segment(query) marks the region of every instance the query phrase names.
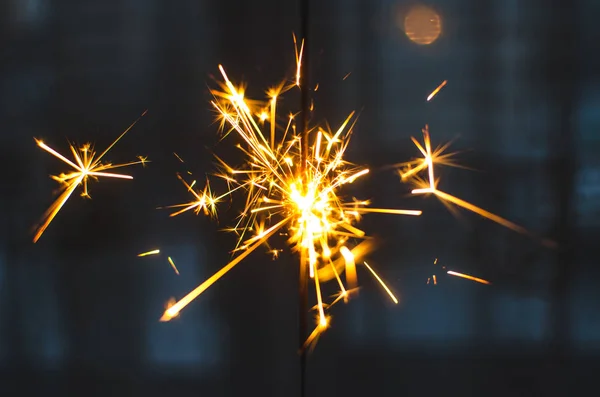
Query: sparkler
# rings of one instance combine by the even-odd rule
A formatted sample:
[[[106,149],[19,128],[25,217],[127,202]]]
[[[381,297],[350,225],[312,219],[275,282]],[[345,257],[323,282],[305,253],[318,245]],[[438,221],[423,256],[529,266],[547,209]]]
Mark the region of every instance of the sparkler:
[[[44,214],[40,223],[34,235],[33,242],[36,243],[78,186],[82,185],[82,197],[90,198],[88,187],[88,182],[90,178],[96,180],[101,177],[124,179],[133,179],[133,176],[109,172],[105,172],[113,169],[125,167],[136,164],[140,164],[144,165],[147,161],[146,157],[138,156],[138,161],[120,164],[104,163],[100,162],[103,158],[112,148],[148,111],[144,111],[112,144],[97,157],[92,145],[88,143],[79,148],[71,144],[69,145],[74,161],[70,160],[46,144],[42,140],[34,139],[39,147],[73,168],[75,170],[68,173],[62,173],[56,176],[52,175],[51,178],[60,183],[61,187],[59,196]]]
[[[278,116],[278,99],[286,92],[299,85],[301,75],[297,73],[295,83],[282,83],[268,90],[266,103],[246,99],[243,87],[232,84],[223,67],[219,66],[223,81],[218,89],[212,90],[212,103],[226,135],[234,131],[241,140],[237,146],[246,160],[242,166],[234,167],[217,157],[219,168],[218,176],[227,183],[229,191],[217,197],[206,188],[202,193],[194,191],[191,185],[180,178],[196,200],[180,205],[183,209],[171,215],[177,215],[191,209],[213,213],[217,202],[239,190],[245,192],[245,205],[234,227],[229,230],[239,235],[234,251],[237,255],[232,261],[164,312],[161,321],[168,321],[215,282],[260,246],[269,243],[278,232],[285,230],[291,249],[299,254],[301,268],[307,265],[310,278],[314,281],[317,315],[317,326],[304,345],[310,345],[328,327],[330,316],[325,312],[341,299],[346,300],[358,287],[355,261],[366,254],[373,247],[368,236],[356,226],[364,213],[379,213],[418,216],[422,211],[414,210],[369,208],[369,201],[345,198],[340,190],[369,174],[369,169],[351,164],[344,157],[356,120],[352,111],[335,132],[322,125],[315,126],[304,136],[297,133],[294,113],[284,117]],[[336,299],[327,305],[322,292],[322,284],[335,278],[340,291]],[[389,289],[372,268],[364,263],[393,299],[398,302]],[[302,61],[302,47],[296,54],[298,66]],[[344,273],[346,284],[340,279]]]
[[[153,250],[141,253],[136,256],[140,257],[144,257],[149,256],[158,255],[161,253],[160,249],[155,249]],[[180,276],[180,273],[173,259],[169,256],[168,255],[167,260],[171,268],[172,268],[176,275]],[[174,303],[176,302],[171,302]]]

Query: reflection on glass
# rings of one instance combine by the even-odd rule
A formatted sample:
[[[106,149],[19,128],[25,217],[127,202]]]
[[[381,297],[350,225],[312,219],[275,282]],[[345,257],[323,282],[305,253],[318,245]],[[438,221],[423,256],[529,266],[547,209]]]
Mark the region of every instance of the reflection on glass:
[[[440,36],[442,28],[441,17],[431,8],[421,5],[417,5],[409,10],[404,19],[403,28],[408,38],[415,43],[422,45],[427,45],[433,43]]]

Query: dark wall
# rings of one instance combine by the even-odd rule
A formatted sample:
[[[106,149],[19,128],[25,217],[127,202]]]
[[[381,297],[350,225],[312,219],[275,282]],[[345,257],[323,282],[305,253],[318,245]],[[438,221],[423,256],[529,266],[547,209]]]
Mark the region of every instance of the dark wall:
[[[422,208],[425,214],[417,219],[374,215],[365,217],[362,228],[379,239],[379,249],[369,257],[400,298],[398,307],[391,304],[365,273],[360,297],[333,310],[332,326],[309,359],[309,395],[356,395],[582,395],[593,380],[600,346],[600,306],[595,249],[600,224],[599,97],[597,6],[594,1],[429,1],[442,18],[443,34],[432,45],[420,46],[410,41],[397,22],[414,2],[335,0],[311,3],[311,70],[317,119],[339,124],[353,108],[362,111],[347,157],[375,170],[354,192],[381,207]],[[11,395],[238,395],[293,396],[298,391],[296,261],[286,253],[275,262],[260,249],[168,324],[158,322],[168,298],[181,297],[228,261],[235,237],[219,230],[232,223],[236,204],[216,221],[188,214],[173,218],[155,208],[189,199],[174,173],[190,170],[200,179],[212,169],[212,152],[232,151],[218,141],[207,89],[222,63],[232,78],[249,82],[248,93],[258,98],[267,87],[294,73],[292,33],[300,28],[298,3],[266,0],[249,2],[10,0],[1,5],[0,163],[5,183],[1,184],[0,300],[0,395]],[[148,113],[111,152],[110,159],[121,162],[146,154],[152,163],[132,170],[134,181],[107,181],[91,184],[92,201],[74,196],[36,245],[31,242],[31,227],[51,202],[55,182],[46,176],[63,171],[59,163],[34,145],[35,136],[64,151],[68,140],[105,147],[146,108]],[[457,218],[435,199],[408,197],[409,188],[384,167],[419,155],[409,139],[428,123],[435,145],[451,140],[465,169],[443,169],[440,188],[559,242],[555,251],[471,213],[460,211]],[[492,280],[490,287],[446,276],[440,266]],[[160,257],[136,258],[137,253],[156,247],[164,252]],[[449,83],[431,103],[424,99],[444,79]],[[182,276],[175,276],[165,256],[174,258]],[[436,273],[437,286],[425,284]],[[173,151],[187,162],[182,166]]]

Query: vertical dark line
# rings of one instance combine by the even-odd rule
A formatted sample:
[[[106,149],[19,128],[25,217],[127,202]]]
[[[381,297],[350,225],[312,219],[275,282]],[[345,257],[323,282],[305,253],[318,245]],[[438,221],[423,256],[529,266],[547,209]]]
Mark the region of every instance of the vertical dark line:
[[[309,17],[310,7],[309,0],[300,0],[300,18],[301,28],[300,35],[303,41],[302,60],[300,67],[301,110],[302,116],[302,141],[301,166],[302,174],[304,174],[308,152],[308,128],[310,107],[309,86],[309,62],[310,58],[309,35]],[[306,393],[306,369],[307,353],[304,347],[304,343],[307,333],[308,265],[301,256],[301,261],[299,269],[299,338],[300,360],[300,396],[305,397]]]
[[[569,2],[565,0],[555,0],[556,7],[564,7],[561,11],[555,10],[550,19],[553,22],[549,28],[546,59],[548,67],[547,82],[551,87],[552,99],[557,101],[559,114],[558,129],[552,138],[553,142],[551,149],[553,186],[556,193],[557,206],[554,233],[560,246],[557,256],[557,270],[553,285],[553,291],[552,336],[557,355],[562,356],[570,340],[570,331],[568,301],[569,287],[575,273],[575,251],[573,245],[576,241],[573,222],[573,193],[575,186],[575,178],[577,157],[573,108],[577,89],[577,58],[576,49],[577,37],[576,2]]]
[[[555,194],[555,216],[553,234],[559,245],[555,264],[556,268],[551,285],[551,297],[549,319],[551,356],[546,365],[545,373],[561,374],[570,369],[568,362],[569,353],[568,348],[572,339],[569,308],[569,298],[570,288],[576,271],[575,245],[577,241],[572,215],[574,203],[573,191],[575,187],[575,175],[577,163],[576,132],[574,121],[574,103],[578,89],[577,71],[579,62],[577,52],[577,1],[555,0],[544,3],[549,11],[547,18],[547,33],[544,37],[543,57],[539,60],[545,69],[541,84],[547,87],[548,102],[552,110],[559,114],[555,130],[549,134],[549,175],[551,186]],[[561,379],[557,379],[547,384],[546,394],[563,395],[570,391],[568,383]]]
[[[497,11],[488,4],[475,0],[471,2],[473,14],[469,46],[472,48],[474,73],[472,79],[478,87],[484,85],[489,81],[494,81],[502,69],[494,60],[499,27],[504,21],[496,17]],[[495,162],[490,163],[490,159],[498,156],[493,147],[489,142],[497,141],[501,132],[497,123],[490,123],[489,116],[500,112],[497,96],[477,90],[471,98],[473,113],[474,131],[489,130],[489,139],[477,141],[478,146],[483,147],[485,155],[480,157],[481,169],[494,169]],[[485,289],[478,289],[474,294],[473,306],[469,308],[468,315],[474,320],[470,330],[478,340],[491,333],[490,305],[490,295],[486,293]],[[473,229],[469,238],[469,263],[486,263],[489,247],[487,239],[483,237],[488,224],[482,223]],[[490,202],[498,205],[499,192],[512,188],[511,181],[503,178],[495,183],[485,186],[479,193],[483,202]]]

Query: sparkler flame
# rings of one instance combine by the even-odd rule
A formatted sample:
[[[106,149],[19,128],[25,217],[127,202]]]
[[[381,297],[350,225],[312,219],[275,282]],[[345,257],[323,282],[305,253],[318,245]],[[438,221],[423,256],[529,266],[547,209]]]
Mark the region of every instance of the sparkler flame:
[[[160,321],[168,321],[221,277],[261,245],[266,243],[284,227],[289,238],[287,242],[300,256],[300,266],[308,266],[310,277],[314,280],[316,300],[317,326],[306,342],[311,345],[328,326],[330,317],[325,311],[341,299],[347,300],[350,292],[357,289],[356,261],[372,247],[365,232],[356,227],[364,213],[380,213],[419,216],[422,211],[414,210],[369,208],[369,201],[347,200],[339,191],[346,185],[351,184],[369,173],[369,169],[353,165],[343,158],[357,119],[352,111],[335,132],[322,125],[315,126],[303,137],[297,134],[294,113],[283,119],[278,118],[277,107],[280,96],[300,84],[302,48],[296,51],[297,70],[295,81],[289,84],[282,83],[267,91],[268,101],[263,103],[247,99],[242,87],[232,84],[221,64],[219,69],[223,78],[220,88],[211,91],[214,98],[211,102],[217,113],[217,118],[226,135],[234,131],[242,141],[237,147],[245,158],[245,164],[238,168],[231,166],[217,156],[220,172],[217,176],[227,183],[229,190],[218,198],[205,189],[201,194],[191,190],[187,182],[182,180],[195,197],[193,202],[181,205],[183,209],[172,215],[193,209],[213,213],[215,203],[238,190],[246,194],[245,206],[236,224],[231,230],[239,236],[234,252],[241,252],[237,257],[178,302],[168,308]],[[340,293],[330,305],[323,302],[322,283],[334,279],[338,282]],[[394,296],[374,270],[366,265],[394,300]],[[343,284],[340,275],[345,272],[347,287]],[[310,145],[305,145],[304,139],[309,139]],[[308,147],[308,152],[303,152],[303,146]],[[356,240],[363,241],[354,246]]]
[[[135,161],[121,164],[102,163],[101,160],[113,147],[122,138],[130,131],[133,127],[147,112],[147,109],[106,149],[97,157],[92,145],[88,143],[79,148],[69,145],[74,161],[70,160],[46,144],[41,140],[35,139],[38,146],[42,149],[65,163],[75,170],[68,173],[63,173],[50,177],[61,184],[59,196],[49,208],[45,212],[33,238],[33,242],[36,243],[79,185],[82,185],[82,192],[80,196],[90,198],[88,187],[88,180],[91,178],[96,180],[101,177],[105,177],[123,179],[134,179],[129,175],[120,174],[109,172],[105,172],[113,169],[125,167],[136,164],[144,164],[149,161],[144,157],[138,156],[139,161]]]

